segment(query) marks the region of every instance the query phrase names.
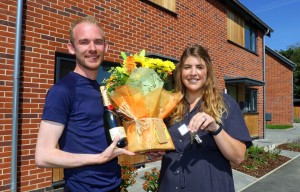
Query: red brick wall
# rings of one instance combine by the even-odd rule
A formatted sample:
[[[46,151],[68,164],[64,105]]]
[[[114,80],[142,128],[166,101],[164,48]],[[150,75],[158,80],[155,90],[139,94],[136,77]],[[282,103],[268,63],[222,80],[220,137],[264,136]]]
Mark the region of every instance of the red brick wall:
[[[227,42],[226,13],[225,7],[218,1],[194,0],[183,0],[177,1],[177,16],[171,14],[138,0],[125,1],[111,0],[59,0],[26,0],[24,5],[23,16],[23,28],[20,85],[18,166],[18,191],[28,191],[45,187],[51,185],[52,169],[37,169],[34,162],[35,145],[45,96],[47,91],[54,82],[55,52],[67,52],[66,44],[68,39],[67,33],[70,22],[79,16],[86,15],[96,16],[100,21],[105,31],[110,48],[105,60],[120,62],[120,51],[135,53],[144,48],[149,52],[160,54],[170,57],[179,58],[183,50],[188,44],[195,43],[201,44],[208,48],[213,61],[214,68],[219,80],[220,88],[224,88],[224,76],[244,76],[263,81],[262,33],[259,33],[257,54],[253,54],[231,43]],[[14,57],[16,1],[2,0],[0,4],[0,81],[1,88],[0,95],[1,102],[0,115],[0,191],[9,191],[10,185],[11,140],[12,124],[12,109]],[[262,135],[263,125],[263,94],[262,87],[259,87],[258,109],[260,114],[259,123],[260,135]]]
[[[293,125],[293,88],[292,84],[293,80],[293,70],[269,52],[266,52],[266,66],[267,70],[266,77],[266,112],[272,114],[272,121],[268,121],[267,124],[278,125]]]

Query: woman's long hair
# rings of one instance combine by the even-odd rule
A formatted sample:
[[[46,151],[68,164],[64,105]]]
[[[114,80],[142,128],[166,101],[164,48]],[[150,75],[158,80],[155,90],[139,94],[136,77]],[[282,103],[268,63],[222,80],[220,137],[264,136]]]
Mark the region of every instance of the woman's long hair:
[[[175,74],[174,72],[175,80],[175,92],[181,92],[184,96],[186,93],[186,88],[182,82],[182,75],[183,65],[186,59],[190,56],[195,57],[204,61],[207,69],[207,79],[203,86],[201,91],[203,92],[202,98],[202,102],[200,107],[197,111],[202,111],[208,114],[214,118],[218,124],[222,124],[222,118],[221,120],[222,114],[226,112],[226,108],[223,99],[222,95],[217,86],[216,82],[216,78],[213,71],[210,57],[206,49],[201,46],[197,44],[195,44],[187,48],[186,48],[181,57],[179,63],[176,67]],[[186,101],[183,99],[177,106],[175,110],[170,114],[169,119],[170,124],[181,121],[187,112]]]

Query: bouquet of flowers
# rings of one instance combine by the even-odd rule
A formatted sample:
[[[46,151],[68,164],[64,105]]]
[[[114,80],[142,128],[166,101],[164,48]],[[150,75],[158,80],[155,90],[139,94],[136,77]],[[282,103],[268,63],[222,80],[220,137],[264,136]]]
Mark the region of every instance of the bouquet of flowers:
[[[123,51],[121,54],[124,59],[120,67],[110,68],[111,75],[109,79],[103,80],[109,93],[109,95],[119,112],[123,114],[126,119],[123,123],[125,125],[128,141],[128,150],[135,152],[144,152],[152,150],[169,150],[174,149],[174,145],[167,129],[162,119],[169,115],[175,107],[177,103],[181,100],[183,95],[180,93],[173,93],[162,88],[172,74],[172,72],[175,68],[175,64],[170,61],[163,61],[160,59],[149,58],[145,56],[145,50],[143,50],[138,54],[131,55],[127,56]]]

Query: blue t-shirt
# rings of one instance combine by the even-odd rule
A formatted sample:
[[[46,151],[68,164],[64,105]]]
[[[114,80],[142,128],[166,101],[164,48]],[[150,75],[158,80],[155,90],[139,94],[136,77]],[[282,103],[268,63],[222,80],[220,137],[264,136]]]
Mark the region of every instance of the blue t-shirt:
[[[71,72],[48,91],[43,114],[42,119],[57,122],[65,125],[65,127],[59,142],[60,149],[67,152],[85,154],[97,154],[103,152],[108,146],[104,129],[103,114],[103,105],[98,83],[94,80],[91,80],[74,72]],[[64,178],[66,182],[66,187],[71,191],[94,191],[109,191],[117,187],[121,181],[121,172],[117,157],[111,161],[104,164],[83,166],[75,168],[68,168],[64,169]]]
[[[182,122],[176,123],[169,127],[169,131],[175,146],[175,150],[167,152],[162,161],[159,182],[159,191],[162,192],[170,191],[193,192],[203,191],[204,192],[234,192],[234,184],[232,176],[232,172],[230,163],[222,154],[215,142],[213,136],[206,131],[198,132],[199,137],[202,139],[202,143],[198,144],[195,140],[192,145],[189,132],[182,137],[178,129],[184,123],[188,125],[192,117],[199,112],[198,109],[201,103],[201,99],[194,108],[193,110],[186,114]],[[223,123],[223,128],[229,135],[238,140],[244,142],[249,146],[252,144],[250,136],[240,109],[236,102],[228,95],[224,94],[224,99],[227,109],[227,114],[223,115],[222,119]]]

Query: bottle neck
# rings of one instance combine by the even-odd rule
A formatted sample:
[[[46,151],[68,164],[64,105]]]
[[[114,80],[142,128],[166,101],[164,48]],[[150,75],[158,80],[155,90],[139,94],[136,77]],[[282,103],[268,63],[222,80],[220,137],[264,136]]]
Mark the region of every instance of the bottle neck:
[[[113,105],[112,105],[107,93],[107,91],[104,86],[101,86],[100,89],[102,95],[103,105],[109,109],[111,110],[114,109]]]
[[[114,109],[113,105],[105,105],[105,107],[109,110],[114,110]]]

